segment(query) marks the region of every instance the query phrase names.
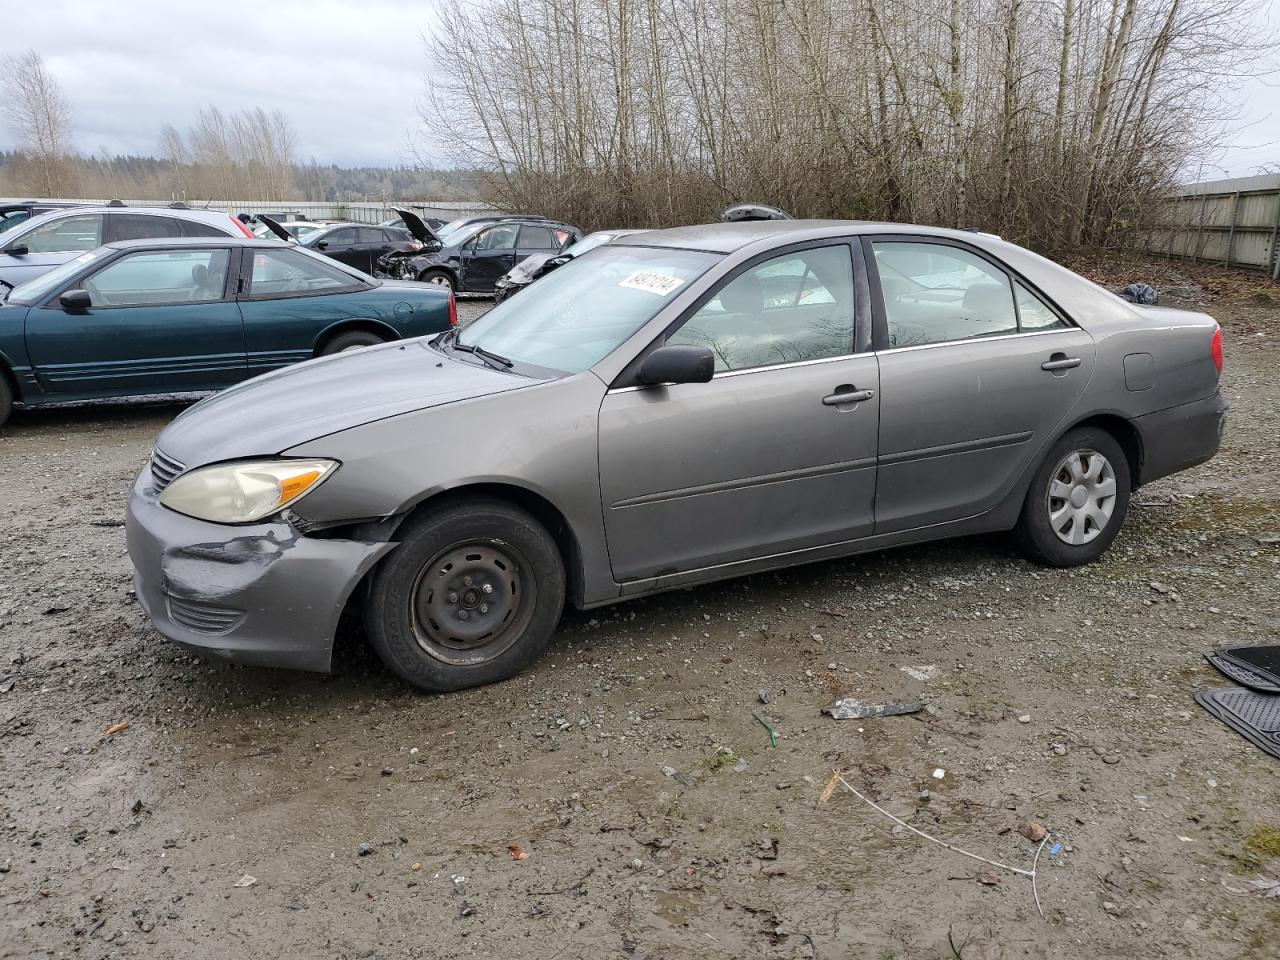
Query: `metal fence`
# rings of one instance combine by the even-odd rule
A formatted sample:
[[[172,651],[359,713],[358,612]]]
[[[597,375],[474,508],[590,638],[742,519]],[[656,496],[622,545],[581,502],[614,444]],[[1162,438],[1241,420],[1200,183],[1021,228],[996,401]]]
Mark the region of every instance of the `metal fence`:
[[[450,220],[460,217],[495,212],[496,208],[488,204],[474,201],[430,200],[398,201],[321,202],[234,200],[213,200],[209,201],[187,201],[191,208],[221,210],[232,214],[287,213],[298,213],[308,220],[339,220],[374,224],[397,217],[394,207],[401,207],[418,213],[425,218],[436,218]],[[125,206],[144,207],[161,207],[170,205],[170,201],[156,200],[123,200]],[[76,202],[99,204],[107,201],[91,198],[74,198]]]
[[[1146,233],[1146,248],[1153,253],[1237,267],[1264,270],[1273,278],[1280,278],[1280,248],[1276,242],[1280,233],[1280,174],[1276,174],[1201,183],[1183,187],[1164,204],[1155,223]]]

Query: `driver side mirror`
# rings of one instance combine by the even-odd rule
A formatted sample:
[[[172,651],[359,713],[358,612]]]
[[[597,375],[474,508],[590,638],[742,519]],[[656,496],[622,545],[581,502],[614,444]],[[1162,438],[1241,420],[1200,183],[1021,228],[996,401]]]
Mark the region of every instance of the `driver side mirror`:
[[[8,247],[3,250],[3,253],[12,256],[26,256],[29,252],[29,248],[24,244],[16,244],[16,245]]]
[[[315,245],[316,250],[326,250],[329,245],[328,241],[324,240],[319,240]]]
[[[85,290],[81,289],[74,289],[63,292],[59,298],[60,305],[69,312],[78,312],[87,311],[92,305],[91,295]]]
[[[697,345],[668,345],[656,349],[643,361],[637,374],[638,382],[649,385],[710,382],[714,373],[714,356],[710,348]]]

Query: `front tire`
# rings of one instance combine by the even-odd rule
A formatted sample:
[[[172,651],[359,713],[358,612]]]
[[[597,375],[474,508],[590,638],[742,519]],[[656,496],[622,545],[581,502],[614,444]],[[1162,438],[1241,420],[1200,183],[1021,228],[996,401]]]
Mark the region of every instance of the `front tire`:
[[[547,531],[529,513],[500,500],[474,499],[436,508],[408,521],[398,535],[400,545],[377,570],[364,615],[369,642],[387,667],[407,682],[427,692],[448,692],[496,682],[515,676],[545,651],[556,629],[565,601],[565,573],[559,550]]]
[[[1131,476],[1126,454],[1112,435],[1101,428],[1087,427],[1069,431],[1050,450],[1032,479],[1015,532],[1021,548],[1030,558],[1053,567],[1070,567],[1090,563],[1102,555],[1116,538],[1125,519],[1131,491]]]
[[[452,292],[457,293],[456,284],[452,275],[448,270],[438,269],[430,269],[422,272],[418,277],[419,282],[431,284],[445,288]]]

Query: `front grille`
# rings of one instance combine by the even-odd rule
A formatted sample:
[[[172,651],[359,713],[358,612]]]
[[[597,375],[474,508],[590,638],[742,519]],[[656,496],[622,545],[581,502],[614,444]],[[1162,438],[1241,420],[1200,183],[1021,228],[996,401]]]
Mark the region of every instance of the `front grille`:
[[[168,605],[170,618],[179,625],[196,632],[211,634],[217,634],[225,632],[236,626],[244,616],[244,612],[236,609],[219,607],[205,602],[168,596]]]
[[[154,482],[154,486],[157,493],[162,491],[186,468],[183,464],[165,455],[157,449],[153,449],[150,467]]]

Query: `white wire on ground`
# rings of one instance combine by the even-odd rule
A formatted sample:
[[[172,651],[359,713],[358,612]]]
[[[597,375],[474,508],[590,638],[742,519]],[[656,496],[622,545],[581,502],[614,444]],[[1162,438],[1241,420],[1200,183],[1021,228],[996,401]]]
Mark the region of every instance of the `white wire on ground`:
[[[845,788],[865,803],[886,817],[920,837],[956,853],[986,864],[1030,878],[1037,909],[1043,919],[1044,914],[1040,903],[1036,886],[1036,870],[1040,854],[1049,836],[1047,831],[1036,852],[1031,871],[989,859],[965,850],[925,833],[886,810],[857,790],[837,770],[835,777]]]

